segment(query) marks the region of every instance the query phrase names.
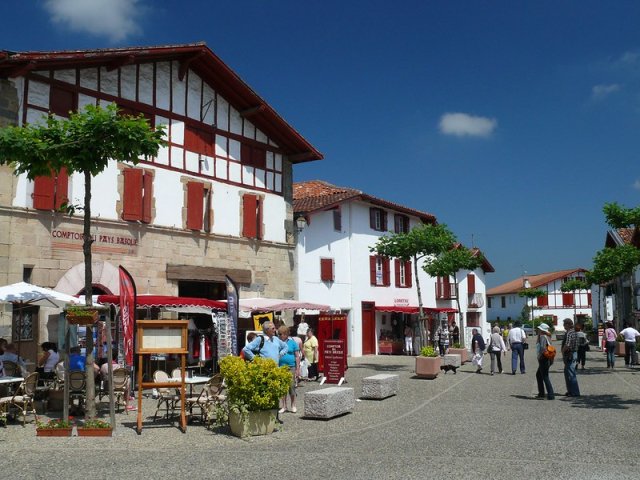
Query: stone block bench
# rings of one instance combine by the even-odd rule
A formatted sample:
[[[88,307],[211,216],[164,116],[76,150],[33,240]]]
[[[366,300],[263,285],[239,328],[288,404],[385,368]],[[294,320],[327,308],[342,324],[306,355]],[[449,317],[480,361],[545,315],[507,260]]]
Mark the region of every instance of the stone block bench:
[[[441,369],[444,370],[445,374],[450,370],[453,370],[454,374],[457,373],[457,368],[461,367],[461,354],[445,354],[442,360],[442,364]]]
[[[309,418],[328,419],[347,413],[351,412],[355,406],[355,397],[353,388],[339,387],[331,387],[304,393],[304,415]]]
[[[395,374],[380,374],[363,378],[362,385],[362,393],[361,398],[374,399],[383,399],[397,394],[399,389],[399,375]]]

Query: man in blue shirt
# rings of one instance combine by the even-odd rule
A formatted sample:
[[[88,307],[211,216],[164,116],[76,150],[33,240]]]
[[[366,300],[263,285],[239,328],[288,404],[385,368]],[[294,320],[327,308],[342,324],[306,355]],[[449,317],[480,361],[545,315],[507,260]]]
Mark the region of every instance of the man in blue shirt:
[[[270,358],[278,364],[281,357],[288,353],[288,349],[287,344],[275,336],[276,330],[275,326],[273,322],[268,321],[263,323],[262,327],[263,331],[263,336],[258,336],[244,347],[243,350],[246,360],[251,361],[257,355],[266,358]]]
[[[79,346],[74,347],[70,348],[69,365],[70,371],[85,371],[86,358],[81,354],[81,350]]]

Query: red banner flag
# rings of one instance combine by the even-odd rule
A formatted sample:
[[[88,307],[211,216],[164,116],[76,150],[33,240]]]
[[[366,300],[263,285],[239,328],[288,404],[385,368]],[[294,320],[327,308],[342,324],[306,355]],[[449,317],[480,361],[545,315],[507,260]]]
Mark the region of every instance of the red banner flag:
[[[135,320],[136,288],[132,277],[124,267],[119,266],[120,300],[120,315],[122,323],[124,352],[125,365],[132,366],[134,357],[134,328]]]

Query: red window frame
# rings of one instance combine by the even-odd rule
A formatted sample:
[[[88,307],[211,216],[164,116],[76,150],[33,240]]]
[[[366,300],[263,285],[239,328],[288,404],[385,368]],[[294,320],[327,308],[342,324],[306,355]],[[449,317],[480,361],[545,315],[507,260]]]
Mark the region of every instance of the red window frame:
[[[334,282],[334,259],[330,258],[320,258],[320,275],[321,281],[328,282]]]
[[[184,146],[185,150],[210,157],[214,157],[215,142],[213,133],[187,124],[185,124],[184,135]]]
[[[34,178],[34,190],[32,195],[33,201],[33,208],[37,210],[58,210],[64,203],[68,202],[68,186],[69,182],[67,170],[63,167],[58,173],[52,172],[50,176],[39,176]]]
[[[51,85],[50,92],[49,111],[54,114],[63,117],[69,117],[70,113],[77,110],[78,101],[78,97],[77,93],[60,87],[56,85]]]
[[[538,297],[537,298],[537,306],[541,307],[542,306],[548,306],[549,302],[548,301],[548,295],[545,294],[545,295]]]
[[[123,206],[122,219],[128,221],[140,221],[144,223],[151,223],[151,214],[153,194],[153,177],[150,172],[146,172],[142,169],[128,168],[122,171],[124,179]]]
[[[262,169],[266,169],[266,151],[264,148],[260,148],[243,143],[241,145],[241,152],[240,159],[242,164],[253,167]]]
[[[205,191],[203,182],[187,182],[187,229],[198,231],[203,229],[204,201],[204,195]]]
[[[242,236],[247,238],[262,239],[263,237],[263,228],[262,224],[263,212],[262,200],[258,195],[252,194],[245,194],[242,198],[243,217],[242,220]]]
[[[574,306],[575,304],[575,298],[574,293],[570,292],[563,292],[562,295],[562,302],[564,307],[570,306]]]
[[[470,272],[467,276],[467,291],[468,295],[472,295],[476,293],[476,287],[475,282],[476,278],[474,274]]]
[[[394,214],[394,229],[395,233],[408,233],[409,229],[409,217],[405,215],[399,214]]]
[[[390,261],[388,257],[378,256],[374,255],[370,257],[370,284],[373,286],[390,286]],[[382,278],[382,283],[377,283],[377,273],[378,269],[377,267],[379,258],[381,262]]]
[[[395,259],[394,263],[395,283],[396,288],[410,288],[412,285],[412,261],[404,261],[400,259]],[[401,272],[404,267],[404,283],[402,283],[402,277]]]
[[[387,212],[380,208],[374,207],[370,207],[370,226],[372,230],[379,231],[387,231]],[[379,220],[379,226],[378,223],[378,218]]]

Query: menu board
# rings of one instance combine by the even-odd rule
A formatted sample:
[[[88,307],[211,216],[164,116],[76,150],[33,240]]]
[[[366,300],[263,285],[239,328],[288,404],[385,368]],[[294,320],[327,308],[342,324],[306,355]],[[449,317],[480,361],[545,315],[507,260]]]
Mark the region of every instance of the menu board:
[[[346,361],[345,340],[325,340],[323,343],[323,349],[324,367],[323,372],[326,379],[326,383],[338,384],[345,374]]]

